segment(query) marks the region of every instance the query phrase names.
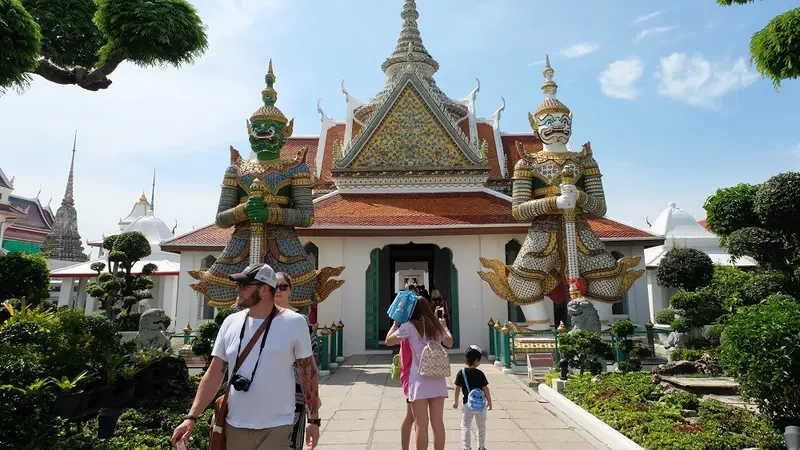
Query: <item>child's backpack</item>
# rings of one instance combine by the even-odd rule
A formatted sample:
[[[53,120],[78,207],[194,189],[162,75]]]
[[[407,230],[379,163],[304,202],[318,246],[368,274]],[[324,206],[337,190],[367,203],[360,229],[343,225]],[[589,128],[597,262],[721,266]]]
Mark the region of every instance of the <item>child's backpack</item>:
[[[486,399],[482,389],[478,388],[474,389],[470,389],[465,369],[462,369],[462,376],[468,392],[467,402],[466,406],[473,411],[483,411],[486,407]]]

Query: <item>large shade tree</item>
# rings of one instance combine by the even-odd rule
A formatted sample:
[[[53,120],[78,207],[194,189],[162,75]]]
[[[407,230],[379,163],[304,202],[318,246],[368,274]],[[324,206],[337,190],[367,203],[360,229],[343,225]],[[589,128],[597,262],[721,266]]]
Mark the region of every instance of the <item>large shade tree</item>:
[[[753,35],[750,44],[751,61],[755,63],[756,68],[762,76],[771,79],[775,88],[779,88],[782,80],[793,79],[800,77],[800,6],[773,18],[764,28]],[[729,6],[733,4],[743,5],[754,2],[754,0],[717,0],[718,4]]]
[[[127,61],[142,67],[163,66],[177,67],[194,61],[205,52],[208,44],[206,30],[194,6],[185,0],[0,0],[0,93],[9,88],[25,88],[34,74],[52,82],[64,85],[76,85],[86,90],[95,91],[108,88],[112,82],[109,76],[122,62]]]

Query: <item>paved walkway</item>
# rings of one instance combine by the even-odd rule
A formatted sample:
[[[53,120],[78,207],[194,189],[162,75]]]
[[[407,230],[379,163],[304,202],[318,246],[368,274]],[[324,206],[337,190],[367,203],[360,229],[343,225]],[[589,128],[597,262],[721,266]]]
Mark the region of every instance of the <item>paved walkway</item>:
[[[319,450],[399,449],[399,427],[405,413],[406,406],[400,384],[390,379],[390,355],[359,355],[348,358],[329,378],[324,379],[321,387],[323,424]],[[585,432],[548,405],[540,403],[538,394],[525,390],[499,370],[487,363],[481,366],[489,380],[493,401],[493,410],[488,412],[487,427],[487,448],[505,448],[543,450],[581,450],[608,449]],[[460,429],[460,409],[452,409],[450,399],[445,404],[444,419],[446,431],[446,449],[462,449]],[[452,367],[453,378],[447,381],[451,400],[454,375],[462,366],[454,356]],[[473,426],[473,448],[477,447]]]

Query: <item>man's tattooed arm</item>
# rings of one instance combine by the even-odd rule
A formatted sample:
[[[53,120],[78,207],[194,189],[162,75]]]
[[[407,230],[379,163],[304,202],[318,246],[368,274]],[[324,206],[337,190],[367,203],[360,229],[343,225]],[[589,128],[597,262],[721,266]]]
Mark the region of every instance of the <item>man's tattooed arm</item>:
[[[319,395],[318,374],[316,364],[313,356],[306,358],[301,358],[296,360],[297,372],[298,377],[305,400],[309,418],[314,419],[319,418]]]
[[[189,411],[189,415],[198,416],[205,410],[207,406],[217,395],[227,372],[227,363],[218,357],[213,357],[208,370],[204,374],[199,385],[193,404]]]

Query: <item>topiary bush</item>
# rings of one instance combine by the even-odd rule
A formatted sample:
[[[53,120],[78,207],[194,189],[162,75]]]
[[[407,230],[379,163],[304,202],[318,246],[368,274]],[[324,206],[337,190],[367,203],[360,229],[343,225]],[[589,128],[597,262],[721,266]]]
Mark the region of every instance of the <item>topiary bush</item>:
[[[602,340],[599,334],[588,330],[580,330],[580,331],[561,334],[558,341],[559,349],[563,358],[568,359],[570,368],[579,369],[582,375],[586,370],[593,374],[597,374],[603,371],[607,360],[613,359],[613,355],[612,348],[610,344]]]
[[[662,286],[679,289],[685,291],[693,291],[712,282],[714,267],[713,262],[706,253],[692,248],[676,247],[666,252],[659,264],[656,274],[657,281]]]
[[[740,386],[740,395],[745,399],[755,401],[760,410],[781,427],[800,424],[800,384],[796,381],[800,379],[800,305],[796,301],[783,299],[773,299],[762,304],[740,308],[729,320],[722,336],[720,351],[720,360],[727,373],[735,378]]]
[[[675,313],[673,309],[668,307],[669,308],[662,309],[656,312],[654,315],[655,322],[658,324],[667,325],[671,324],[675,319]]]
[[[704,291],[699,292],[679,292],[672,296],[670,300],[670,307],[676,311],[680,311],[680,317],[676,319],[671,323],[671,327],[676,331],[686,333],[712,323],[726,313],[719,299],[715,298]]]

